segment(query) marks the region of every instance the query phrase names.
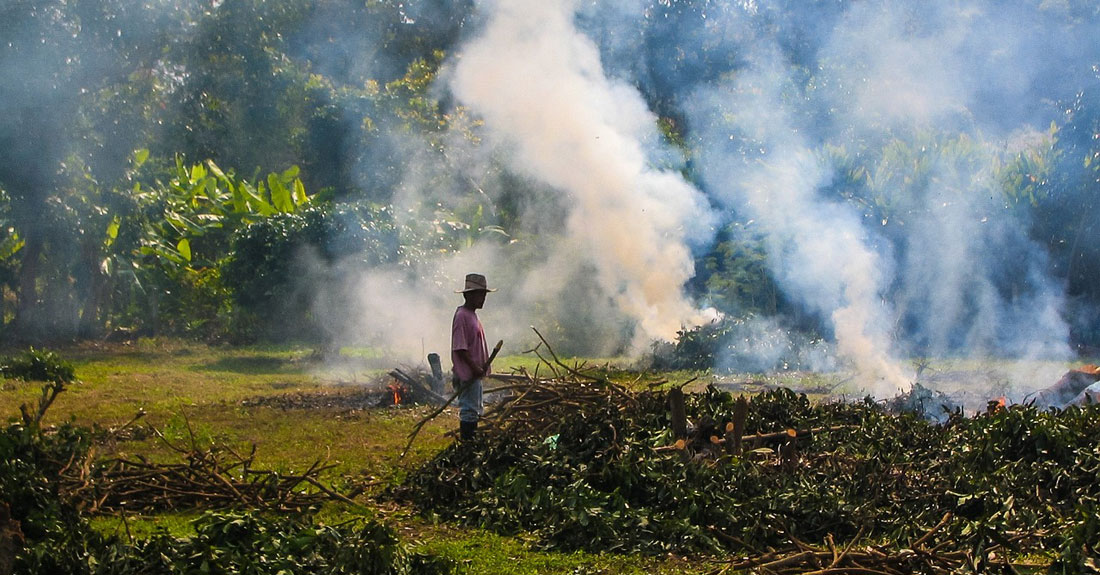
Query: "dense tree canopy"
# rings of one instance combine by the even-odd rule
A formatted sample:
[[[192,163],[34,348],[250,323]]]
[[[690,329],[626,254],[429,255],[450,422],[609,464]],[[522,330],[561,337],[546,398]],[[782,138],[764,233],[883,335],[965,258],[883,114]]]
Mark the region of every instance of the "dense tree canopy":
[[[485,25],[487,7],[468,0],[369,1],[15,0],[0,8],[0,272],[3,338],[13,341],[90,336],[122,331],[189,333],[206,337],[330,337],[313,305],[354,274],[378,267],[423,277],[443,255],[482,249],[508,250],[534,267],[553,264],[554,257],[538,251],[544,237],[569,226],[568,200],[518,168],[508,149],[447,87],[454,60]],[[844,58],[828,31],[853,25],[864,6],[844,0],[805,2],[646,0],[627,7],[598,4],[578,6],[574,25],[598,47],[607,76],[638,90],[660,131],[654,169],[671,169],[702,191],[720,214],[708,236],[690,245],[696,270],[684,289],[700,307],[713,307],[727,318],[770,317],[795,330],[828,336],[827,318],[787,290],[774,262],[783,255],[749,210],[725,200],[707,159],[720,155],[736,181],[739,167],[769,162],[778,131],[746,122],[749,112],[732,104],[700,110],[701,94],[724,87],[732,102],[770,93],[751,73],[775,64],[784,71],[773,101],[826,172],[817,192],[870,222],[867,244],[902,267],[880,294],[898,306],[896,334],[912,353],[950,352],[972,343],[974,307],[956,314],[954,325],[927,331],[918,319],[941,306],[914,255],[930,249],[915,229],[931,229],[941,203],[967,204],[974,221],[987,216],[1000,224],[972,228],[1006,260],[990,280],[956,281],[963,298],[1023,301],[1046,285],[1020,280],[1040,273],[1065,289],[1064,312],[1076,344],[1098,346],[1100,228],[1093,220],[1100,183],[1100,52],[1068,51],[1046,38],[1022,39],[1050,49],[1043,73],[1013,85],[1000,79],[998,68],[1012,65],[962,39],[957,47],[985,76],[966,108],[946,111],[955,123],[901,124],[870,104],[845,113],[843,100],[857,100],[873,61]],[[1091,2],[1035,2],[1023,2],[1019,10],[1068,38],[1092,38],[1100,12]],[[559,327],[602,334],[597,315],[582,320],[557,317],[554,304],[540,301],[536,309]],[[899,14],[916,46],[941,21]],[[275,306],[311,329],[279,330],[259,312]],[[291,281],[318,264],[325,269],[307,290]],[[1024,245],[1041,247],[1042,259],[1015,258]],[[703,135],[714,130],[729,137],[719,141]]]

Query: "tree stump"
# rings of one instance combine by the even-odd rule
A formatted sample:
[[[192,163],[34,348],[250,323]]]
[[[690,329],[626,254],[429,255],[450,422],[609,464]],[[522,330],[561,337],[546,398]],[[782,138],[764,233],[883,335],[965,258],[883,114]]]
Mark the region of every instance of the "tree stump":
[[[687,436],[687,424],[685,402],[684,394],[682,388],[674,388],[669,391],[668,398],[670,413],[670,423],[674,436],[678,439],[685,439]]]

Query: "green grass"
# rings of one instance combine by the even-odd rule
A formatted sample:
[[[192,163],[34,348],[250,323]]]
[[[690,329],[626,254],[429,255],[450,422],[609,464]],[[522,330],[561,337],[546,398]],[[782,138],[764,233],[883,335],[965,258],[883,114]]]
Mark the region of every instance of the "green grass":
[[[436,537],[415,546],[417,550],[447,557],[458,564],[459,572],[472,575],[521,574],[547,574],[554,573],[584,575],[611,574],[642,575],[686,574],[713,572],[713,566],[702,560],[691,561],[673,556],[652,557],[639,555],[629,555],[552,552],[537,551],[519,538],[501,536],[481,530],[465,530],[459,534],[435,533]]]

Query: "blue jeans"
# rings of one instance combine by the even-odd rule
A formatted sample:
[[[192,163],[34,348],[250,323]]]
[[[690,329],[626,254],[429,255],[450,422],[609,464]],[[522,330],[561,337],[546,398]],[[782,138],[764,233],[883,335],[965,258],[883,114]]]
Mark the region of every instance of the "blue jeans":
[[[457,398],[459,409],[459,419],[463,422],[477,422],[480,418],[483,412],[483,380],[479,379],[468,382],[463,382],[459,383],[460,392]]]

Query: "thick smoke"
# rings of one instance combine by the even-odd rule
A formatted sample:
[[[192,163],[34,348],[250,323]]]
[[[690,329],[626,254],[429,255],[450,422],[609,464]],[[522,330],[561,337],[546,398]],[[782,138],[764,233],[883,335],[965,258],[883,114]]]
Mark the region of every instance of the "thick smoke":
[[[936,357],[963,350],[972,355],[996,354],[1033,358],[1068,357],[1068,328],[1060,316],[1064,300],[1060,285],[1047,276],[1047,254],[1026,237],[1026,221],[1007,208],[991,172],[997,148],[1012,150],[1012,139],[1044,125],[1036,110],[1042,101],[1040,88],[1056,95],[1056,86],[1047,85],[1049,70],[1067,67],[1067,45],[1055,39],[1076,36],[1061,29],[1055,34],[1036,34],[1036,25],[1051,22],[1050,14],[1016,11],[984,2],[933,2],[914,12],[892,1],[854,6],[843,18],[823,50],[823,59],[839,62],[861,62],[860,66],[839,66],[834,69],[841,89],[834,96],[839,123],[863,138],[872,130],[918,129],[956,135],[948,144],[925,142],[928,184],[909,194],[898,195],[900,212],[907,221],[907,232],[895,240],[899,255],[897,271],[899,318],[910,325],[910,347]],[[934,148],[949,146],[967,161],[952,160]],[[1004,285],[1014,285],[1013,293],[1004,293]],[[1083,53],[1072,56],[1087,61]]]
[[[533,281],[575,276],[578,269],[590,269],[612,305],[637,323],[639,344],[655,338],[671,338],[682,326],[700,322],[700,314],[684,296],[683,286],[694,273],[689,241],[710,231],[703,196],[677,173],[654,169],[650,164],[649,149],[657,145],[656,119],[634,87],[607,78],[596,45],[574,27],[574,1],[528,1],[486,2],[488,17],[483,33],[459,50],[450,86],[459,100],[483,118],[499,144],[512,148],[515,167],[564,195],[568,211],[564,241],[566,260],[556,256],[550,268],[531,272]]]
[[[654,164],[682,165],[661,139],[656,119],[635,87],[606,77],[597,46],[574,26],[575,2],[488,2],[476,7],[483,26],[452,50],[435,93],[440,100],[453,99],[465,109],[452,116],[452,131],[433,143],[397,126],[378,131],[386,149],[397,150],[406,168],[394,183],[392,200],[407,229],[423,227],[427,205],[462,210],[473,201],[490,209],[517,186],[530,193],[510,200],[517,215],[516,242],[478,242],[462,251],[425,259],[414,269],[397,265],[342,269],[331,274],[348,280],[316,298],[315,314],[331,320],[333,340],[378,343],[410,360],[446,348],[451,314],[462,298],[453,293],[467,271],[483,272],[500,291],[490,295],[482,315],[491,339],[506,338],[509,352],[517,352],[533,343],[532,324],[568,351],[598,355],[639,351],[655,339],[672,339],[680,328],[706,319],[683,292],[694,272],[691,244],[708,241],[712,231],[706,199],[677,172],[655,168]],[[317,25],[330,40],[308,49],[322,69],[353,77],[347,48],[327,26]],[[391,162],[352,150],[344,155],[363,158],[359,169],[368,188]],[[485,122],[485,145],[472,142],[461,119],[467,113],[471,122]],[[353,47],[371,44],[373,31],[346,42]],[[323,265],[303,264],[325,274]]]
[[[490,298],[485,315],[509,336],[544,317],[557,317],[566,337],[612,340],[623,332],[634,334],[636,346],[702,320],[699,306],[685,297],[684,285],[693,278],[692,251],[705,246],[720,223],[750,221],[766,242],[771,273],[790,302],[821,322],[841,365],[856,369],[862,388],[881,396],[907,387],[914,378],[903,357],[985,355],[1064,359],[1069,355],[1062,286],[1049,275],[1047,254],[1027,235],[1027,214],[1004,204],[993,167],[1023,147],[1034,147],[1058,112],[1051,102],[1070,95],[1060,90],[1075,62],[1096,61],[1087,38],[1096,30],[1095,14],[1074,20],[1052,4],[1023,8],[980,1],[909,3],[887,0],[792,7],[785,2],[698,3],[679,11],[672,4],[543,2],[529,1],[478,3],[481,25],[449,55],[440,89],[483,123],[489,145],[474,153],[455,138],[451,166],[438,173],[405,174],[400,198],[412,204],[430,200],[447,177],[499,199],[509,185],[485,173],[502,155],[509,169],[527,179],[521,187],[543,191],[521,201],[521,246],[482,246],[442,260],[431,274],[419,269],[413,284],[377,269],[361,302],[376,302],[371,294],[397,289],[391,299],[429,312],[417,320],[422,332],[444,333],[454,301],[430,295],[456,286],[465,270],[484,271],[507,287]],[[866,184],[890,204],[890,218],[870,218],[836,190],[846,176],[827,149],[868,154]],[[673,157],[656,130],[656,117],[637,87],[681,120],[682,136],[693,145],[690,169],[698,189],[676,172],[655,168]],[[738,345],[736,356],[716,359],[720,367],[763,370],[779,348],[789,351],[792,341],[780,338],[775,345]],[[763,339],[784,329],[765,322],[736,336]],[[805,355],[819,365],[834,365],[818,342]],[[912,164],[890,165],[887,155],[895,151]],[[653,24],[658,17],[684,19],[677,26]],[[646,36],[656,29],[677,31],[672,37]],[[883,150],[891,138],[910,149]],[[385,309],[361,312],[367,317],[386,317]],[[876,165],[893,178],[877,179]]]
[[[858,214],[846,205],[823,198],[819,191],[828,181],[829,174],[799,132],[790,115],[782,106],[785,75],[779,63],[765,55],[757,61],[758,69],[742,75],[731,85],[703,90],[695,97],[701,114],[713,114],[715,109],[732,111],[738,119],[739,137],[753,138],[761,148],[757,159],[747,162],[713,153],[727,148],[721,142],[730,140],[730,133],[705,133],[706,149],[703,172],[709,187],[723,204],[757,221],[764,231],[772,270],[785,289],[813,312],[829,322],[834,331],[838,355],[853,364],[863,383],[873,393],[888,394],[908,387],[910,379],[890,353],[888,328],[890,313],[881,299],[890,264],[871,248]]]
[[[1060,315],[1064,299],[1059,285],[1046,275],[1046,254],[1026,237],[1026,222],[1005,206],[991,171],[997,151],[1007,148],[1011,133],[1034,130],[1037,83],[1055,58],[1066,55],[1063,45],[1052,50],[1047,36],[1034,34],[1031,28],[1043,15],[1026,16],[988,3],[931,2],[912,9],[904,2],[853,3],[832,25],[831,32],[815,34],[824,42],[805,51],[814,54],[819,94],[806,94],[796,81],[806,70],[781,57],[777,37],[744,32],[761,14],[753,10],[727,13],[715,26],[741,31],[729,37],[753,39],[741,47],[749,64],[725,82],[697,87],[691,99],[692,128],[700,135],[706,157],[700,164],[707,190],[742,217],[756,219],[766,230],[773,271],[787,293],[831,322],[838,350],[879,394],[906,386],[909,376],[892,357],[899,351],[926,355],[987,354],[1053,358],[1068,357],[1067,328]],[[930,137],[916,154],[920,166],[889,166],[900,173],[898,180],[924,178],[925,184],[894,195],[899,222],[864,221],[852,206],[827,196],[838,169],[811,152],[824,144],[858,149],[859,143],[889,134],[923,133],[947,135],[938,141]],[[983,100],[989,93],[1010,94],[1033,104],[995,108]],[[943,138],[955,148],[940,155]],[[948,159],[954,154],[969,158],[968,163]],[[814,114],[823,101],[828,112]]]

